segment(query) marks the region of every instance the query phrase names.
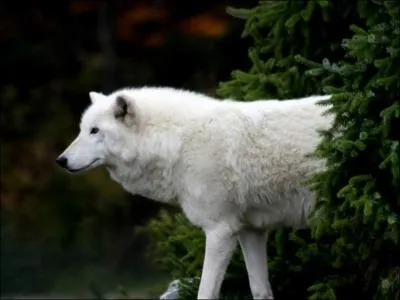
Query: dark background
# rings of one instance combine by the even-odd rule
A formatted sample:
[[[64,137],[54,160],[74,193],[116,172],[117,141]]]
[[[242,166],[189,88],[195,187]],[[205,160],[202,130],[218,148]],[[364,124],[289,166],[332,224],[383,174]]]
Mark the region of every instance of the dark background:
[[[93,90],[107,93],[124,86],[157,85],[191,89],[213,95],[220,81],[228,80],[232,70],[249,68],[250,64],[247,55],[249,40],[242,39],[243,21],[235,19],[225,12],[227,6],[253,7],[258,1],[175,1],[171,0],[143,1],[7,1],[0,3],[0,47],[1,139],[1,287],[2,295],[55,295],[87,297],[99,293],[118,295],[126,291],[132,296],[145,297],[163,290],[171,279],[170,275],[160,273],[146,252],[148,237],[136,233],[136,227],[145,224],[161,208],[160,204],[127,193],[109,178],[105,170],[95,170],[72,177],[56,167],[54,160],[77,134],[80,115],[89,102],[88,93]]]

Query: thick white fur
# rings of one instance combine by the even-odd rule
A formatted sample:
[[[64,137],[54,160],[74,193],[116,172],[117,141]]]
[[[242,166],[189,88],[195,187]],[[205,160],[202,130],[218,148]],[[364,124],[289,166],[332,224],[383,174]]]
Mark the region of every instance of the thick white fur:
[[[313,196],[303,184],[309,175],[323,168],[325,163],[305,156],[314,150],[320,138],[317,129],[327,129],[333,118],[321,115],[326,108],[315,104],[330,96],[316,96],[299,99],[282,101],[273,100],[247,102],[221,101],[197,93],[169,88],[146,87],[119,90],[108,96],[91,92],[92,104],[83,115],[80,135],[62,155],[68,159],[68,169],[87,169],[104,164],[108,169],[112,178],[121,184],[130,193],[142,195],[154,200],[179,205],[189,220],[204,230],[206,237],[205,257],[198,295],[200,299],[218,299],[221,284],[233,251],[239,242],[243,252],[253,298],[274,299],[268,277],[266,246],[268,232],[282,226],[307,227],[307,216],[311,209]],[[115,118],[113,113],[119,94],[129,101],[130,115],[123,120]],[[99,127],[99,133],[92,135],[88,132],[93,125]]]

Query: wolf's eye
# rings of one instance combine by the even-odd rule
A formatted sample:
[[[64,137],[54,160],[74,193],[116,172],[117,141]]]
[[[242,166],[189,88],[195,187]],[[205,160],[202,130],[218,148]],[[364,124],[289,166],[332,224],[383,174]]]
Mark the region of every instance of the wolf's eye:
[[[90,130],[90,134],[96,134],[99,130],[99,128],[97,127],[92,127]]]

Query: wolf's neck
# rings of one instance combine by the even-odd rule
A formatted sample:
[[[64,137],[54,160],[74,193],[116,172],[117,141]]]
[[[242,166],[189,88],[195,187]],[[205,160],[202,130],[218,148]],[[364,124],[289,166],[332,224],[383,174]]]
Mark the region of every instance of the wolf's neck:
[[[176,203],[177,196],[174,182],[173,181],[174,175],[173,166],[165,166],[161,161],[153,161],[142,165],[121,163],[109,168],[108,169],[111,178],[123,186],[123,188],[131,194],[138,195],[148,198],[155,201],[172,204]]]

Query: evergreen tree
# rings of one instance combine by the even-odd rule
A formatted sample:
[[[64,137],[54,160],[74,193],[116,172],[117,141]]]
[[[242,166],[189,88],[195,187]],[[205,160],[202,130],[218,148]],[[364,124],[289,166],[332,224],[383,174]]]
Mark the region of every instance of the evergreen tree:
[[[344,54],[341,44],[342,38],[351,36],[348,24],[359,24],[363,23],[358,11],[359,7],[364,5],[364,1],[358,1],[359,3],[350,4],[343,0],[335,1],[335,5],[330,1],[310,0],[312,1],[261,1],[259,5],[251,9],[237,9],[229,8],[228,12],[234,16],[246,19],[245,26],[242,37],[252,37],[253,45],[249,50],[249,57],[252,63],[251,69],[247,72],[239,70],[233,71],[231,80],[221,83],[217,94],[223,97],[233,98],[237,100],[249,100],[275,98],[284,99],[299,97],[319,92],[321,87],[318,79],[304,76],[308,68],[295,62],[295,55],[301,55],[311,60],[320,62],[325,56],[335,60],[341,58]]]
[[[400,299],[400,116],[400,1],[377,1],[368,4],[368,9],[364,10],[367,22],[365,28],[350,26],[354,34],[352,38],[343,40],[343,46],[346,51],[346,59],[332,64],[326,58],[323,65],[318,66],[300,57],[297,59],[313,67],[308,74],[323,74],[327,92],[335,95],[324,103],[333,105],[331,111],[337,116],[331,129],[323,133],[324,139],[316,151],[316,156],[327,159],[328,165],[327,170],[315,176],[311,182],[317,196],[319,217],[312,226],[313,235],[316,239],[315,247],[328,240],[332,242],[330,251],[326,253],[332,262],[329,274],[324,274],[310,289],[312,299],[344,299],[357,291],[357,295],[363,299]],[[342,81],[342,85],[332,85],[332,81],[337,78]]]
[[[326,172],[316,175],[310,183],[317,196],[319,216],[313,225],[312,238],[309,230],[279,230],[271,236],[268,247],[270,275],[276,299],[348,299],[354,293],[364,299],[399,299],[399,248],[398,244],[399,226],[399,137],[393,128],[399,128],[399,24],[399,5],[393,1],[382,4],[361,0],[351,3],[343,1],[302,1],[262,2],[251,10],[229,9],[232,15],[246,19],[243,35],[252,37],[254,44],[248,51],[253,67],[247,72],[234,70],[231,81],[221,83],[218,93],[222,97],[245,100],[276,98],[285,99],[321,93],[323,87],[328,84],[326,92],[336,94],[330,102],[337,116],[333,128],[323,133],[324,139],[315,155],[327,159],[329,168]],[[189,224],[184,217],[164,213],[145,230],[157,238],[154,245],[161,266],[172,272],[175,278],[199,277],[204,251],[203,233]],[[237,250],[230,266],[222,288],[223,296],[250,296],[247,275],[241,255]],[[198,280],[183,283],[183,299],[196,297]],[[344,62],[345,55],[354,61]]]

